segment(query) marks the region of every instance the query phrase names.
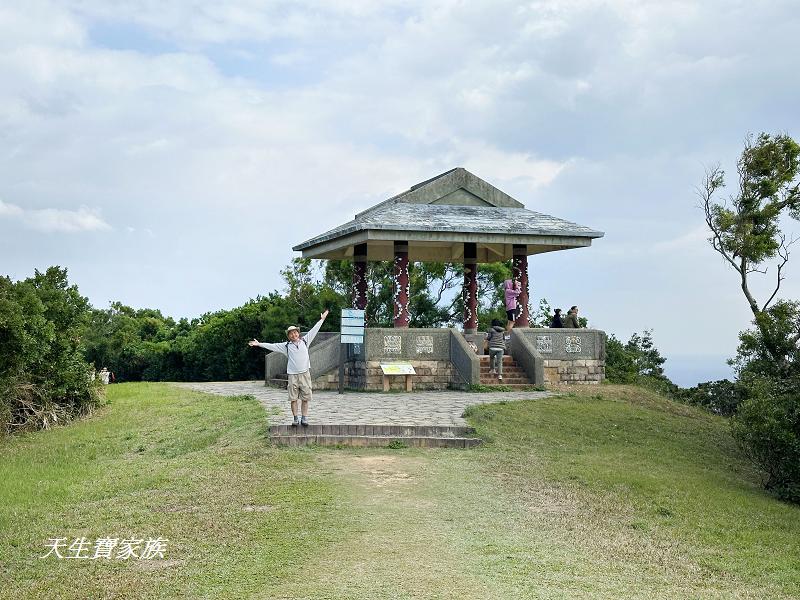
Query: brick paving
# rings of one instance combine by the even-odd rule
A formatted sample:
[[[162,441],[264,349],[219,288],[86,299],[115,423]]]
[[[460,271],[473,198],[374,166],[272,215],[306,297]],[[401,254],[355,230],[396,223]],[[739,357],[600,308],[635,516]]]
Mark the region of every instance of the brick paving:
[[[404,393],[351,392],[340,395],[334,391],[314,391],[310,407],[309,421],[314,424],[365,424],[467,426],[461,415],[466,407],[483,403],[546,398],[550,392],[530,391],[498,392],[483,393],[451,391],[428,391]],[[265,386],[261,381],[244,381],[240,382],[213,382],[179,383],[175,385],[207,393],[223,395],[251,395],[258,399],[277,423],[290,423],[291,413],[286,391]]]

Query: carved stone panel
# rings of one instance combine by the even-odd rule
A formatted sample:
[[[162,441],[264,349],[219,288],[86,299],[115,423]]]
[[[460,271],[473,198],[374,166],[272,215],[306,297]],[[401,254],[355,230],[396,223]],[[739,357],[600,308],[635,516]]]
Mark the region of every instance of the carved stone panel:
[[[541,354],[549,354],[553,352],[553,345],[551,336],[536,336],[536,343],[537,351]]]

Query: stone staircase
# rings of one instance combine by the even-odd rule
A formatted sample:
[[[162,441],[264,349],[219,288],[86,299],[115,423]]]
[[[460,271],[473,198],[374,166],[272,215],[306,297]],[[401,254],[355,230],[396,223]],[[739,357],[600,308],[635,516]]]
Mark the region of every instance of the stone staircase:
[[[297,446],[314,444],[324,446],[386,447],[391,445],[397,447],[471,448],[482,443],[480,438],[470,436],[475,433],[475,428],[455,426],[379,425],[349,424],[344,425],[324,424],[313,424],[306,427],[286,425],[274,425],[269,428],[269,441],[276,445]]]
[[[503,356],[503,378],[501,382],[496,374],[490,375],[490,364],[488,355],[480,355],[480,383],[483,385],[502,385],[511,388],[526,388],[533,385],[525,372],[516,362],[511,356]]]

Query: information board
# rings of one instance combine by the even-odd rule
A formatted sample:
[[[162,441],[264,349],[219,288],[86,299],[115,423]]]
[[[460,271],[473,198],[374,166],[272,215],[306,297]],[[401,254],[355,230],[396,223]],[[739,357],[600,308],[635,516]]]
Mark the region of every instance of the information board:
[[[340,340],[342,344],[362,344],[364,341],[365,311],[358,309],[341,309],[341,321]]]
[[[384,375],[416,375],[413,365],[409,363],[379,363]]]

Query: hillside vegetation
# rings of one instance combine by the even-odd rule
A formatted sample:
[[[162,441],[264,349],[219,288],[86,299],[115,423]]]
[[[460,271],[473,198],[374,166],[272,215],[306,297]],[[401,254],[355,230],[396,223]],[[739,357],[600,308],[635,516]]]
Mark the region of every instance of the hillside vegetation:
[[[800,594],[800,508],[776,500],[760,489],[760,476],[739,453],[722,418],[630,386],[603,386],[542,400],[493,404],[471,409],[469,417],[488,444],[474,450],[272,448],[265,443],[266,416],[260,404],[248,397],[216,398],[164,384],[111,385],[108,405],[71,426],[6,438],[0,447],[0,589],[18,598],[276,598],[534,598],[563,597],[610,598],[791,598]],[[163,560],[42,559],[49,538],[132,537],[169,539]]]

